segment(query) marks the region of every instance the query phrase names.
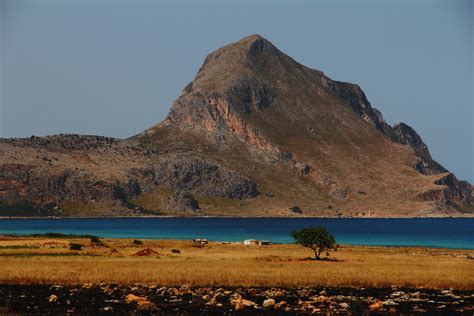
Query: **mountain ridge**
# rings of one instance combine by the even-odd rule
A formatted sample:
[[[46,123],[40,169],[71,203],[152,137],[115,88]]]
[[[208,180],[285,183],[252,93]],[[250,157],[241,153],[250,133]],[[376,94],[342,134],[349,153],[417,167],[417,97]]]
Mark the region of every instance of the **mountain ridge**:
[[[280,51],[269,41],[258,35],[251,35],[208,54],[197,74],[173,103],[168,116],[161,122],[139,134],[124,140],[95,137],[57,136],[29,139],[0,141],[0,150],[23,159],[0,159],[0,204],[6,209],[21,200],[32,209],[45,207],[35,202],[38,198],[11,193],[38,186],[48,197],[47,214],[60,211],[65,215],[83,215],[86,208],[99,209],[97,214],[108,215],[133,214],[210,215],[245,215],[300,216],[288,210],[293,206],[300,206],[305,216],[417,216],[442,215],[447,216],[473,214],[472,186],[468,182],[460,181],[432,158],[427,146],[413,128],[403,123],[389,126],[379,111],[372,107],[359,85],[331,80],[320,71],[308,68]],[[50,180],[63,194],[49,192],[48,183],[31,181],[33,174]],[[107,160],[114,161],[114,167],[108,166]],[[84,183],[82,192],[76,183]]]

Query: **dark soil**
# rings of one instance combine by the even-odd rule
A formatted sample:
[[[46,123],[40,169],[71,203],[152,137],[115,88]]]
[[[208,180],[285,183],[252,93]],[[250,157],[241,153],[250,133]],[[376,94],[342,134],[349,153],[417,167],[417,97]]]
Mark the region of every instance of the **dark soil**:
[[[412,315],[426,314],[431,315],[474,315],[474,291],[462,291],[395,288],[249,288],[219,288],[165,287],[141,285],[133,285],[125,286],[113,284],[103,284],[97,285],[85,284],[76,286],[44,285],[0,285],[0,315],[49,314],[93,315],[102,314],[125,315],[131,314],[140,315],[185,315],[208,314],[218,315],[225,314],[250,315],[308,315],[312,313],[336,315],[391,315],[395,314]],[[126,303],[129,293],[144,298],[146,304],[141,305],[134,301]],[[244,299],[250,301],[251,306],[238,307],[235,303]],[[262,303],[268,299],[274,299],[275,305],[265,308]]]

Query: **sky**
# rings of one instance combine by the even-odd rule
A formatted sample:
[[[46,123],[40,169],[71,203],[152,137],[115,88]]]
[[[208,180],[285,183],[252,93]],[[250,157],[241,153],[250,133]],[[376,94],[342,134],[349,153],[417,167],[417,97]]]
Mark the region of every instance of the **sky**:
[[[362,87],[372,105],[380,110],[389,124],[404,122],[414,127],[427,144],[434,158],[460,178],[473,182],[473,99],[473,38],[474,2],[469,0],[430,1],[426,0],[410,1],[211,1],[70,0],[0,0],[0,137],[25,137],[64,133],[93,134],[125,138],[133,135],[161,121],[184,86],[193,79],[208,52],[252,34],[261,34],[284,52],[303,64],[321,70],[332,79],[357,83]]]

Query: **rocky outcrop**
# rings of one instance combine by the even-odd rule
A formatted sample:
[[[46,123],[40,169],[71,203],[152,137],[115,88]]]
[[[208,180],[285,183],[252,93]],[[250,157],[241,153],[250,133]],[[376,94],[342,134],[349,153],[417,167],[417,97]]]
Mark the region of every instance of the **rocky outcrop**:
[[[418,133],[411,127],[404,123],[398,123],[393,128],[387,124],[382,115],[379,111],[371,106],[364,93],[358,85],[342,82],[338,82],[325,78],[324,83],[330,91],[334,93],[350,106],[353,111],[378,130],[385,135],[391,140],[398,143],[409,145],[420,159],[415,167],[421,174],[430,175],[449,172],[438,163],[432,159],[427,146],[422,140]]]
[[[323,85],[340,98],[357,114],[392,141],[410,146],[418,158],[414,166],[417,171],[424,175],[435,175],[450,172],[432,158],[428,148],[419,135],[413,128],[404,123],[400,123],[396,124],[392,127],[386,123],[380,111],[372,107],[365,94],[358,85],[348,83],[333,81],[328,78],[323,78]],[[442,199],[441,208],[448,206],[459,210],[464,209],[474,209],[474,204],[472,198],[472,187],[467,181],[459,181],[451,172],[447,177],[450,181],[438,180],[433,183],[447,186],[444,190],[435,189],[420,193],[419,197],[424,200],[438,201]]]
[[[171,198],[169,200],[166,206],[166,208],[170,211],[176,211],[180,212],[187,211],[195,211],[199,210],[199,206],[198,202],[190,192],[186,191],[182,191],[178,192],[175,192]]]
[[[385,121],[380,111],[372,107],[365,94],[358,85],[344,82],[333,81],[325,76],[322,80],[324,86],[332,93],[343,100],[354,112],[378,130],[387,136],[392,140],[399,140],[396,134],[393,130]]]
[[[163,158],[158,161],[153,163],[150,167],[141,169],[131,169],[130,174],[140,178],[144,188],[148,191],[153,190],[155,186],[160,185],[166,186],[177,192],[188,191],[207,196],[222,197],[233,199],[243,199],[256,197],[259,193],[255,182],[235,172],[222,167],[217,164],[211,163],[201,159],[189,157],[180,157],[173,155],[172,156]]]
[[[394,130],[396,134],[396,140],[400,143],[404,144],[408,144],[413,149],[415,153],[420,159],[415,168],[421,173],[427,175],[437,174],[442,173],[449,172],[438,163],[432,159],[428,148],[416,131],[405,123],[399,123],[394,126]]]
[[[165,205],[167,210],[194,210],[198,209],[198,202],[191,194],[240,200],[254,197],[259,194],[256,183],[234,171],[222,167],[217,164],[190,155],[158,154],[127,140],[115,140],[111,143],[107,140],[102,147],[96,144],[96,139],[91,144],[74,135],[70,136],[7,140],[0,143],[0,152],[2,147],[10,154],[2,157],[4,161],[0,163],[0,214],[11,215],[15,214],[15,209],[29,210],[28,215],[68,215],[62,209],[78,203],[88,208],[94,208],[94,203],[99,202],[107,208],[133,211],[138,206],[129,202],[140,196],[144,192],[151,192],[158,186],[168,187],[174,194]],[[29,163],[14,163],[26,148],[34,148],[34,155],[29,154]],[[135,162],[139,167],[126,168],[130,161]],[[113,160],[119,160],[117,166],[109,162]]]
[[[69,169],[63,170],[58,173],[52,173],[47,169],[36,168],[36,166],[16,164],[0,165],[0,203],[3,207],[20,205],[29,208],[52,209],[57,208],[62,201],[88,202],[95,201],[107,201],[119,205],[129,199],[137,197],[141,192],[140,187],[136,181],[132,179],[124,183],[117,180],[113,181],[106,181],[99,179],[92,174],[90,174]]]
[[[437,196],[435,200],[440,201],[444,201],[448,205],[456,209],[461,211],[470,209],[470,206],[474,205],[474,201],[473,188],[471,184],[466,181],[459,181],[451,172],[445,176],[435,181],[435,184],[445,186],[445,189],[441,190],[441,195]]]

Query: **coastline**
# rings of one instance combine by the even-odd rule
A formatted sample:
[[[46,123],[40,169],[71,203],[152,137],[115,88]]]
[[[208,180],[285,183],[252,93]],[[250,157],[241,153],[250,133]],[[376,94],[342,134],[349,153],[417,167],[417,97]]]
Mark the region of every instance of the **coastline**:
[[[306,227],[323,225],[335,235],[339,244],[358,246],[412,247],[419,247],[445,249],[474,249],[473,231],[472,227],[474,223],[472,218],[315,218],[249,217],[167,217],[84,217],[66,218],[62,217],[46,218],[6,218],[0,219],[0,234],[14,236],[43,236],[48,237],[48,233],[60,235],[93,235],[103,238],[140,238],[154,240],[188,240],[196,238],[206,238],[210,241],[221,242],[240,242],[247,239],[254,239],[281,244],[290,244],[294,242],[290,235],[292,231]]]
[[[143,218],[182,218],[186,219],[203,218],[219,218],[238,219],[243,218],[250,219],[254,218],[283,219],[310,219],[314,218],[329,219],[437,219],[458,218],[462,219],[467,218],[474,218],[474,213],[470,214],[460,215],[455,216],[441,214],[437,216],[363,216],[269,216],[265,215],[245,216],[232,216],[226,215],[218,216],[214,215],[210,216],[188,215],[179,216],[169,215],[149,215],[127,216],[73,216],[66,216],[62,217],[56,216],[0,216],[0,220],[7,219],[120,219]]]

